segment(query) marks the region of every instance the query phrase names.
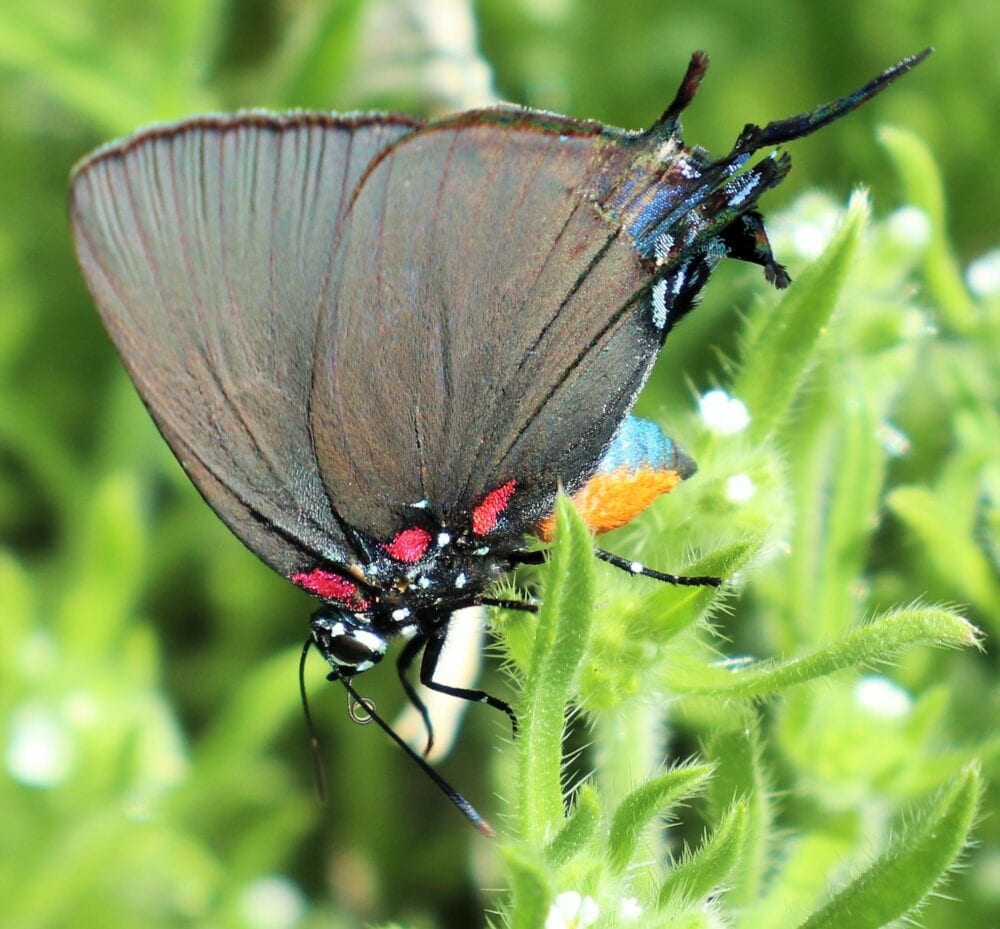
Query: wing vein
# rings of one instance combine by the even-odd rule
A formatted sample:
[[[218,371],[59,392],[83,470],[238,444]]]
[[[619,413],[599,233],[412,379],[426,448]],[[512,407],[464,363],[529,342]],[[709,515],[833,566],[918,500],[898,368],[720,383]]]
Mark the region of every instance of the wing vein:
[[[584,269],[580,272],[556,311],[544,325],[519,363],[516,374],[508,380],[507,385],[516,383],[521,373],[554,324],[596,266],[601,261],[620,233],[620,229],[613,229]],[[620,317],[623,311],[619,311],[612,317],[610,322],[586,345],[573,364],[566,369],[529,417],[525,418],[521,427],[502,453],[496,460],[500,463],[504,463],[517,443],[534,422],[535,418],[579,364],[581,360],[597,342]],[[478,465],[484,453],[489,452],[489,443],[485,443],[476,460]],[[469,494],[470,488],[465,487],[465,493]],[[506,394],[506,385],[502,393]]]

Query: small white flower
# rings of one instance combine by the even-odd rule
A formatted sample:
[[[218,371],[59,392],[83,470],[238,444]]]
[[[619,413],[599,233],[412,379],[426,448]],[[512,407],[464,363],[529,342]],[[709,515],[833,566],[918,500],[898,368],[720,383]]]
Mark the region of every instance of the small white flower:
[[[882,675],[869,675],[860,679],[855,688],[855,700],[873,715],[885,719],[899,719],[908,715],[912,705],[912,699],[909,693],[895,682]]]
[[[560,894],[555,898],[547,916],[544,929],[586,929],[598,920],[600,913],[600,908],[594,899],[589,896],[583,897],[575,891],[568,891]]]
[[[298,885],[283,875],[270,875],[259,878],[244,888],[240,897],[240,906],[245,924],[253,929],[289,929],[301,922],[306,910],[306,902],[304,894]]]
[[[644,911],[636,898],[632,897],[625,897],[620,901],[619,910],[619,916],[622,920],[629,921],[637,921]]]
[[[902,245],[916,249],[925,247],[930,241],[932,229],[930,220],[926,212],[915,206],[909,205],[896,210],[888,219],[888,227],[891,237]]]
[[[11,715],[10,734],[6,752],[6,766],[11,776],[20,783],[35,787],[45,788],[56,787],[68,779],[72,771],[75,753],[73,740],[63,717],[38,703],[30,703],[19,708]]]
[[[890,457],[897,458],[901,457],[908,453],[911,447],[910,441],[907,435],[887,421],[883,421],[877,428],[876,437],[881,447]]]
[[[820,256],[835,233],[840,217],[839,211],[833,209],[829,209],[806,220],[801,220],[794,225],[791,231],[792,243],[795,250],[800,256],[811,260]]]
[[[971,291],[977,296],[983,298],[1000,294],[1000,248],[991,251],[972,261],[968,266],[966,273],[966,281]]]
[[[751,420],[746,406],[741,400],[731,397],[722,389],[713,389],[702,395],[699,400],[699,412],[707,427],[712,431],[721,435],[729,435],[737,433],[745,429]]]
[[[736,503],[744,503],[752,499],[756,492],[756,488],[751,478],[745,474],[738,474],[729,477],[726,482],[725,493],[726,498],[731,502]]]

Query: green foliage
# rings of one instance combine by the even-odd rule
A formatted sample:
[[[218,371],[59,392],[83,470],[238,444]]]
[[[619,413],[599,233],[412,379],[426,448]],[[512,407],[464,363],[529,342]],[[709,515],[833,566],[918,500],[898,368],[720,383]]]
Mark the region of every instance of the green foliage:
[[[942,872],[948,868],[963,846],[972,823],[978,799],[979,780],[976,766],[969,766],[922,809],[919,820],[906,828],[892,840],[882,855],[802,924],[802,929],[832,929],[849,924],[857,929],[875,929],[903,916],[918,906],[940,880]]]
[[[20,929],[199,925],[252,929],[467,926],[572,925],[666,927],[882,926],[918,911],[923,926],[991,929],[1000,919],[1000,821],[974,811],[997,809],[1000,593],[1000,302],[996,285],[970,285],[969,259],[997,247],[994,196],[999,128],[986,103],[997,96],[994,42],[1000,11],[966,0],[943,4],[750,5],[723,0],[675,8],[658,0],[479,0],[473,8],[461,0],[305,0],[301,3],[89,0],[6,3],[0,22],[0,150],[6,189],[0,212],[0,863],[1,922]],[[797,279],[784,295],[767,291],[755,269],[720,269],[700,308],[673,336],[640,402],[698,459],[700,473],[602,545],[667,570],[724,576],[724,589],[674,588],[627,576],[591,559],[591,539],[564,500],[549,565],[518,580],[541,587],[541,615],[498,614],[493,623],[513,678],[484,685],[517,703],[523,731],[515,744],[503,742],[505,721],[473,708],[446,776],[488,814],[501,836],[491,845],[470,829],[377,733],[352,725],[315,665],[307,676],[330,778],[330,808],[316,803],[294,672],[311,602],[260,566],[212,516],[166,451],[103,336],[73,260],[64,213],[69,166],[94,145],[153,121],[247,106],[443,110],[486,102],[493,95],[631,126],[649,123],[671,95],[691,49],[707,48],[714,66],[684,125],[689,140],[724,150],[746,121],[781,117],[842,93],[893,61],[930,43],[938,50],[925,65],[852,117],[791,148],[797,170],[765,204],[776,253]],[[389,712],[401,699],[390,667],[364,685]],[[849,186],[864,178],[874,192],[841,206]],[[723,388],[714,411],[691,396]]]
[[[518,817],[520,835],[534,844],[547,842],[563,824],[562,769],[562,740],[570,693],[570,686],[587,644],[593,608],[594,580],[591,537],[581,519],[568,516],[571,506],[564,497],[557,501],[556,512],[564,527],[559,544],[552,548],[534,640],[531,666],[525,678],[520,706],[524,721],[518,740]]]
[[[659,902],[661,907],[683,909],[701,906],[704,899],[726,887],[731,873],[744,852],[748,835],[749,819],[749,803],[742,799],[725,812],[712,832],[696,850],[688,853],[671,867],[660,891]]]
[[[643,831],[657,814],[674,806],[683,799],[698,791],[711,776],[713,770],[711,765],[684,765],[668,771],[642,784],[630,793],[619,805],[615,812],[609,828],[608,845],[611,868],[618,873],[624,872],[634,856]]]
[[[846,220],[822,256],[799,277],[796,285],[754,331],[741,353],[744,361],[732,385],[732,393],[745,403],[751,418],[747,436],[753,441],[764,441],[787,415],[802,384],[836,303],[842,283],[855,255],[868,213],[866,197],[858,195],[852,201]]]

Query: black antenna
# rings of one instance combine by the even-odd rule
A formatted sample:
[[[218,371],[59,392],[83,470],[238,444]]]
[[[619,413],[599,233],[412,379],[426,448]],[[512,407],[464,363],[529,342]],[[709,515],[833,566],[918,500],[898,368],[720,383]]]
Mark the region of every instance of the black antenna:
[[[329,680],[339,680],[352,698],[366,709],[370,717],[424,772],[448,798],[480,832],[489,837],[495,837],[494,830],[472,805],[417,753],[376,713],[372,704],[360,696],[346,679],[333,672],[329,676]]]
[[[919,53],[905,58],[853,92],[838,99],[819,106],[809,112],[769,123],[762,128],[751,123],[745,127],[734,149],[734,153],[755,151],[766,146],[781,144],[811,134],[856,108],[878,94],[898,78],[919,64],[931,54],[933,49],[929,47]]]
[[[304,677],[306,659],[310,648],[314,645],[314,641],[311,637],[305,642],[301,655],[299,665],[299,681],[302,706],[309,736],[314,765],[314,774],[317,793],[320,801],[324,805],[328,804],[328,790],[326,777],[319,740],[310,709],[308,701]]]
[[[489,837],[495,837],[494,830],[475,808],[397,734],[377,713],[373,702],[360,696],[345,678],[333,671],[328,676],[328,680],[341,682],[356,705],[363,707],[370,721],[374,721],[423,771],[480,832]],[[299,679],[301,699],[313,755],[317,791],[324,806],[328,800],[328,790],[319,741],[308,702],[304,675],[306,658],[315,641],[310,637],[303,646],[299,664]],[[357,723],[361,721],[351,714]]]

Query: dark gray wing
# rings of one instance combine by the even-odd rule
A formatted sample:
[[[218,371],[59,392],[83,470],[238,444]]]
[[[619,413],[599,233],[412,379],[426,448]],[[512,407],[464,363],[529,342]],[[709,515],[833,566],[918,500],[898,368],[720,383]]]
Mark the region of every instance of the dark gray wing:
[[[376,538],[386,539],[412,520],[417,501],[450,527],[465,528],[478,506],[482,524],[491,523],[499,508],[517,513],[496,531],[515,533],[549,511],[558,484],[571,492],[589,477],[634,400],[669,329],[690,309],[715,266],[725,255],[759,264],[772,284],[786,287],[790,278],[772,255],[756,200],[786,177],[789,157],[773,152],[751,166],[753,153],[809,134],[857,107],[927,56],[927,51],[897,64],[852,94],[790,119],[744,127],[730,153],[716,160],[681,141],[679,116],[693,98],[709,64],[703,53],[695,53],[673,101],[649,131],[632,133],[544,113],[506,108],[467,113],[419,129],[386,150],[370,167],[345,219],[318,339],[311,414],[315,450],[327,491],[341,516]]]
[[[377,538],[386,539],[413,519],[412,504],[424,500],[447,525],[460,526],[487,491],[514,479],[521,531],[550,507],[558,483],[572,489],[589,476],[635,398],[663,338],[643,310],[655,272],[602,203],[620,183],[638,153],[638,136],[530,111],[499,110],[468,114],[429,126],[401,140],[373,163],[345,220],[318,342],[311,415],[316,453],[329,494],[340,515]]]
[[[286,577],[320,558],[344,564],[358,560],[326,495],[310,440],[308,414],[315,336],[343,212],[358,179],[377,153],[415,127],[415,122],[396,116],[245,113],[230,117],[206,117],[152,129],[98,151],[78,167],[72,180],[71,219],[78,257],[105,324],[154,420],[200,491],[239,538]]]

